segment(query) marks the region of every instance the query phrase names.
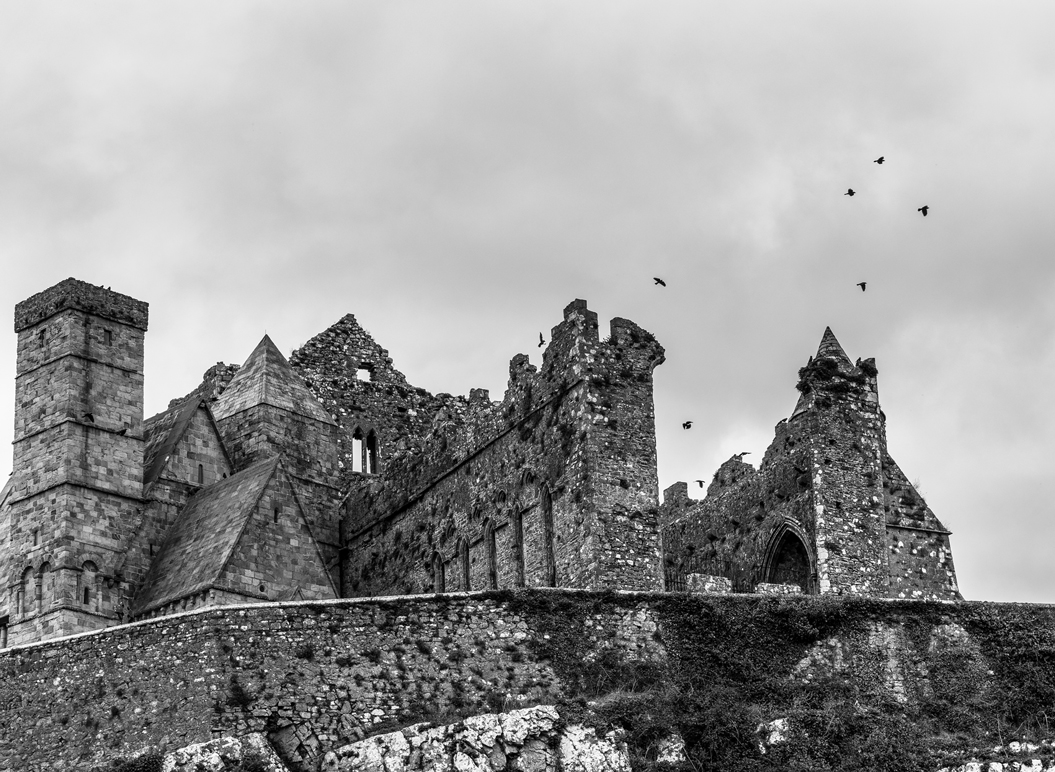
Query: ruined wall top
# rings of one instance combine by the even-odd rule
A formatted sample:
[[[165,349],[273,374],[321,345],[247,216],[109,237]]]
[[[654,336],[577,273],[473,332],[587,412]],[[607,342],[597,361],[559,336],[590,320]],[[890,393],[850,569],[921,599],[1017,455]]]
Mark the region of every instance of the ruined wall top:
[[[14,316],[14,332],[20,332],[64,310],[73,309],[116,321],[146,331],[148,320],[148,304],[104,287],[93,285],[73,278],[69,278],[17,304]]]

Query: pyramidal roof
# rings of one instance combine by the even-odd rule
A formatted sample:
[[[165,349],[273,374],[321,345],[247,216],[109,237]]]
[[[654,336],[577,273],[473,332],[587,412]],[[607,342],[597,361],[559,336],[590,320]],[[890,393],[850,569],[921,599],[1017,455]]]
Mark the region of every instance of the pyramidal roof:
[[[208,588],[217,581],[249,518],[279,464],[279,457],[272,457],[258,462],[236,474],[202,490],[189,501],[171,528],[135,599],[134,612],[139,613]]]
[[[285,410],[329,424],[335,423],[331,416],[307,388],[266,333],[260,342],[213,406],[213,414],[217,421],[256,406],[264,404]]]
[[[841,360],[852,367],[852,363],[832,331],[830,327],[826,327],[816,354],[816,359],[825,358],[833,358]]]

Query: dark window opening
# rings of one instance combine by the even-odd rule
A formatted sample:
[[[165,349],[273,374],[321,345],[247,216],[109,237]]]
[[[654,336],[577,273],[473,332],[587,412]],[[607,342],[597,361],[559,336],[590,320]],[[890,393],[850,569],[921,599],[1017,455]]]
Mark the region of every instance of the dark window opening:
[[[273,522],[277,524],[279,521],[280,511],[280,507],[276,506],[273,511]]]
[[[197,480],[199,485],[204,485],[204,468],[202,464],[198,464],[197,471]]]
[[[438,552],[433,554],[432,562],[433,588],[434,593],[445,593],[445,569],[442,558]]]
[[[113,335],[112,330],[104,329],[103,334],[103,340],[104,344],[108,346],[112,345],[113,341]]]
[[[462,589],[466,591],[471,590],[470,563],[470,557],[469,546],[467,541],[462,540],[459,547],[460,568],[461,568]]]
[[[90,601],[90,592],[89,588],[83,588],[83,605],[89,605]]]
[[[524,538],[523,515],[520,511],[513,515],[513,546],[514,572],[514,579],[516,586],[521,587],[525,586],[525,561]]]
[[[365,452],[365,468],[368,473],[373,474],[378,474],[378,441],[375,433],[372,429],[366,437]]]
[[[0,618],[0,649],[8,647],[8,625],[9,617],[6,615]]]
[[[33,546],[39,546],[39,529],[34,529],[32,533],[33,533]]]
[[[487,575],[488,587],[491,589],[497,589],[498,585],[497,559],[496,540],[494,529],[492,524],[489,521],[484,528],[484,540],[485,558],[487,562]]]
[[[38,339],[40,347],[44,347],[46,343],[46,328],[42,328],[38,334]]]
[[[544,573],[543,580],[545,585],[553,587],[557,586],[555,554],[555,535],[553,515],[552,500],[548,490],[544,489],[541,496],[543,552],[543,569]]]

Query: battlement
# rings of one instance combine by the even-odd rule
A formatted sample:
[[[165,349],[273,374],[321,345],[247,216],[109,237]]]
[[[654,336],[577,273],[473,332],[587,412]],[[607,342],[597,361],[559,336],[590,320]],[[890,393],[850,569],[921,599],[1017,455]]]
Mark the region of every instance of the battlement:
[[[14,316],[14,332],[20,332],[65,310],[73,309],[128,325],[143,331],[147,331],[148,319],[148,304],[104,287],[96,286],[73,278],[69,278],[17,304]]]

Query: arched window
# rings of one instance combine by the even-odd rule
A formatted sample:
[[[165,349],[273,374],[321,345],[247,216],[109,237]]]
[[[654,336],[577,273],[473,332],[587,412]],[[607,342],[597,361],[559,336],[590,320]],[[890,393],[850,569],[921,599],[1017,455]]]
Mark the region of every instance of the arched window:
[[[459,544],[458,552],[461,577],[461,589],[467,591],[471,589],[470,562],[470,556],[469,545],[467,541],[462,539]]]
[[[541,495],[542,545],[543,582],[545,586],[557,587],[557,578],[555,554],[555,535],[553,515],[552,499],[548,489],[543,488]]]
[[[41,567],[36,579],[35,596],[35,603],[37,610],[44,611],[51,602],[53,593],[51,593],[53,578],[51,571],[50,563],[44,563]]]
[[[496,538],[493,523],[489,520],[485,522],[483,529],[483,544],[486,567],[487,587],[490,589],[497,589],[498,581]]]
[[[198,464],[197,469],[197,481],[199,485],[204,485],[204,469],[203,464]]]
[[[357,427],[352,434],[352,472],[363,472],[364,440],[362,430]]]
[[[523,513],[518,510],[512,515],[513,539],[512,545],[514,568],[514,579],[516,586],[521,587],[525,586],[525,561],[524,536]]]
[[[25,569],[22,575],[18,590],[18,596],[16,600],[16,604],[19,614],[30,614],[33,608],[32,594],[35,583],[35,574],[32,568],[30,567]]]
[[[434,552],[432,560],[433,589],[435,593],[445,593],[445,572],[443,560],[439,552]]]
[[[379,472],[378,463],[378,440],[375,432],[371,429],[366,438],[366,444],[365,448],[366,456],[366,471],[371,474],[376,474]]]
[[[81,601],[84,606],[89,606],[94,608],[98,608],[98,580],[97,567],[95,563],[91,561],[85,561],[82,565],[80,577],[81,594]]]
[[[812,592],[812,566],[807,549],[801,538],[790,528],[786,528],[774,535],[774,540],[769,551],[765,581],[769,583],[798,585],[806,593]]]

